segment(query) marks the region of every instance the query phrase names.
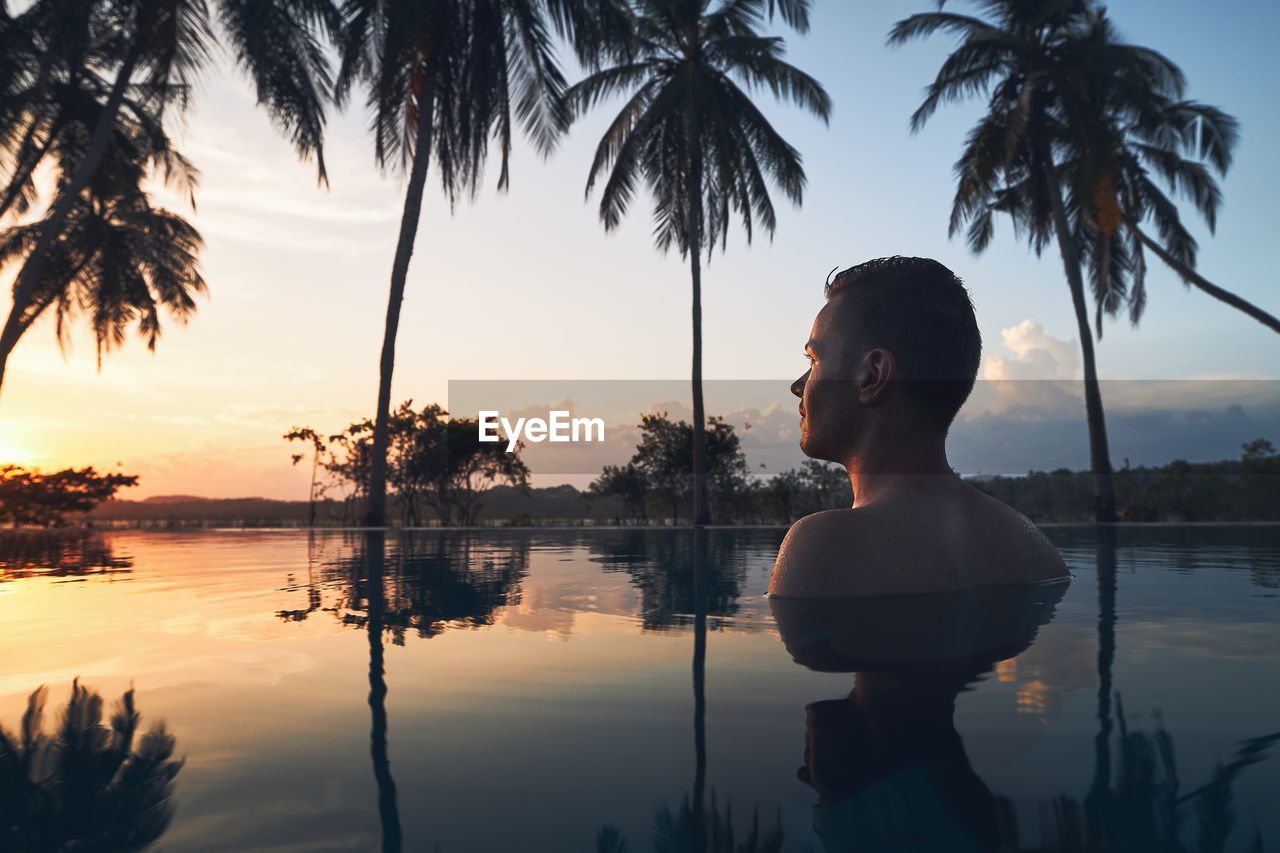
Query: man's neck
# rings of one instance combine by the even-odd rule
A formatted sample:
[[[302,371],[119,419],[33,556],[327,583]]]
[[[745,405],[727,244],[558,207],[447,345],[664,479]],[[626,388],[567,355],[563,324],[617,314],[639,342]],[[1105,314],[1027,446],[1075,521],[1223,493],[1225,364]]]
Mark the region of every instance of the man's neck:
[[[924,433],[909,433],[898,431],[876,430],[867,436],[858,453],[845,463],[852,486],[855,506],[865,506],[893,494],[936,487],[945,477],[947,481],[955,477],[945,453],[945,437],[932,432]]]

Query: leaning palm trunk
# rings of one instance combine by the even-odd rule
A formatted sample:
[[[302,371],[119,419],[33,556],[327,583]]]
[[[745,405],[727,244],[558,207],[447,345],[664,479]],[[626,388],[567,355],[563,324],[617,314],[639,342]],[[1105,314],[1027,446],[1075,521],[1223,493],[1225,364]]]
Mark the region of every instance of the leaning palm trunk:
[[[1056,234],[1070,289],[1081,344],[1084,373],[1084,389],[1089,436],[1095,522],[1112,524],[1116,519],[1113,477],[1102,401],[1099,387],[1079,254],[1067,218],[1060,185],[1047,144],[1042,144],[1041,152],[1046,188],[1050,202]]]
[[[1179,261],[1157,242],[1151,238],[1132,222],[1126,222],[1127,226],[1143,245],[1149,249],[1177,273],[1187,283],[1200,289],[1209,295],[1241,311],[1262,323],[1275,332],[1280,333],[1280,319],[1233,293],[1215,285],[1184,264]]]
[[[17,343],[34,318],[27,315],[28,310],[33,307],[50,251],[59,237],[74,204],[96,173],[107,150],[111,131],[134,70],[140,58],[142,48],[140,43],[134,45],[120,67],[102,111],[94,127],[84,154],[66,186],[62,188],[41,226],[40,236],[23,266],[13,287],[13,300],[8,318],[0,334],[0,388],[2,388],[8,359]]]
[[[382,527],[386,525],[386,488],[391,388],[395,358],[395,345],[408,270],[420,217],[430,153],[434,104],[433,92],[427,83],[419,104],[419,111],[412,163],[393,268],[380,363],[380,378],[365,519],[365,527]]]
[[[689,197],[691,201],[688,241],[691,262],[693,355],[692,362],[693,430],[693,446],[692,450],[694,474],[693,525],[698,526],[709,524],[711,519],[707,485],[705,414],[702,383],[702,329],[700,253],[701,243],[702,162],[696,150],[691,164]]]

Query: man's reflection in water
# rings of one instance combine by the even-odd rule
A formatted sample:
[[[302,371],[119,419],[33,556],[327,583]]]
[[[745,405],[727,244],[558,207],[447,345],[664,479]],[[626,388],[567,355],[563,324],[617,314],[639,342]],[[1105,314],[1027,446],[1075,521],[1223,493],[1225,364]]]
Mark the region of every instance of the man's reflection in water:
[[[855,672],[853,689],[847,697],[816,702],[805,707],[806,731],[804,762],[797,775],[819,794],[813,824],[828,853],[847,850],[988,851],[1000,847],[1000,824],[995,797],[971,767],[953,718],[957,695],[993,669],[996,663],[1019,654],[1031,645],[1039,628],[1050,620],[1068,585],[1063,582],[1036,586],[988,588],[940,595],[818,601],[770,599],[771,607],[785,645],[796,662],[819,672]]]

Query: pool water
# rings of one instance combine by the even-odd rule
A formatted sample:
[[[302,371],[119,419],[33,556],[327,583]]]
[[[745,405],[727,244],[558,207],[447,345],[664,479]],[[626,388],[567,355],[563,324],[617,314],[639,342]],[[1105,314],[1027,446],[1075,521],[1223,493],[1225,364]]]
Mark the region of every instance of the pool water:
[[[87,837],[109,822],[115,836],[169,851],[452,851],[1250,850],[1280,847],[1280,576],[1280,527],[1255,526],[1047,528],[1075,575],[1070,585],[954,597],[796,608],[764,597],[781,529],[425,531],[399,534],[276,532],[127,532],[34,536],[14,533],[0,540],[0,722],[16,742],[30,693],[46,684],[45,731],[52,732],[75,680],[104,697],[103,719],[132,684],[141,734],[161,719],[174,742],[169,776],[137,795],[107,774],[107,794],[62,779],[80,771],[60,764],[25,770],[58,797],[33,798],[0,754],[0,849],[61,849],[71,814]]]

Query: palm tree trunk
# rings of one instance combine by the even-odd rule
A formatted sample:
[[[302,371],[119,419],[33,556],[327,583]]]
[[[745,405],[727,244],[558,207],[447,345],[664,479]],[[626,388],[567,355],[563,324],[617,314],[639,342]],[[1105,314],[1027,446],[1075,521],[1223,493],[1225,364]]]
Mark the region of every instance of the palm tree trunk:
[[[1096,563],[1098,597],[1097,644],[1097,671],[1098,675],[1097,712],[1099,727],[1094,743],[1095,766],[1093,779],[1085,803],[1091,818],[1086,824],[1092,834],[1103,824],[1111,786],[1111,757],[1110,742],[1113,726],[1112,710],[1113,670],[1116,651],[1116,530],[1112,528],[1101,528],[1097,530]],[[1098,838],[1090,838],[1092,849],[1098,849]]]
[[[368,608],[367,634],[369,647],[369,703],[371,714],[371,731],[370,740],[371,758],[377,787],[379,812],[382,832],[382,850],[386,853],[398,853],[401,849],[401,829],[398,811],[396,785],[391,773],[387,750],[387,729],[385,665],[382,632],[385,607],[384,586],[385,538],[382,532],[367,534],[365,544],[367,598]]]
[[[1047,143],[1041,143],[1041,151],[1046,187],[1051,206],[1057,238],[1070,290],[1080,338],[1084,371],[1084,389],[1089,436],[1095,522],[1114,523],[1116,519],[1113,476],[1102,401],[1099,386],[1079,254],[1066,215],[1061,189]]]
[[[1149,249],[1183,278],[1185,282],[1198,288],[1209,295],[1241,311],[1268,327],[1273,331],[1280,333],[1280,319],[1237,295],[1213,284],[1195,271],[1179,261],[1132,222],[1126,222],[1129,228],[1145,247]]]
[[[707,600],[708,580],[706,576],[708,568],[703,552],[705,531],[695,526],[693,534],[694,630],[694,652],[692,666],[694,697],[695,775],[693,790],[693,810],[698,851],[705,848],[705,830],[704,807],[707,767],[706,734],[706,694]]]
[[[419,223],[431,148],[434,101],[431,83],[426,83],[419,105],[419,115],[411,169],[396,252],[393,265],[380,364],[380,376],[365,523],[369,528],[386,526],[386,489],[391,387],[395,360],[395,345],[408,269]]]
[[[688,225],[688,239],[692,284],[692,322],[693,344],[692,371],[693,421],[693,466],[694,470],[693,523],[698,526],[709,524],[711,519],[707,488],[705,416],[702,382],[702,327],[700,254],[701,248],[701,197],[702,165],[700,156],[695,152],[690,172],[690,221]]]
[[[96,173],[106,152],[110,134],[133,72],[141,56],[142,46],[140,42],[133,46],[118,70],[110,92],[92,132],[84,155],[77,164],[71,178],[59,192],[51,209],[43,220],[40,236],[23,266],[13,287],[13,301],[9,315],[0,334],[0,388],[2,388],[8,359],[22,334],[32,319],[23,317],[33,303],[51,248],[60,236],[67,217],[75,202]]]

